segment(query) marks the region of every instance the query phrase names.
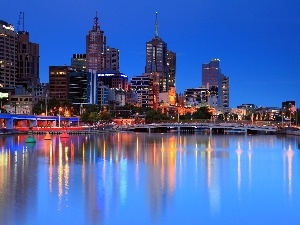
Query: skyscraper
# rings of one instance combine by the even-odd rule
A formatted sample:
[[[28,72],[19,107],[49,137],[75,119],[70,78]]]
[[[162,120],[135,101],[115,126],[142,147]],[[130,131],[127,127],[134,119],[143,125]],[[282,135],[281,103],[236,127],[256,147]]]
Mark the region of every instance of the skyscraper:
[[[17,67],[17,77],[16,84],[18,85],[22,85],[25,89],[26,93],[29,94],[35,95],[34,90],[35,87],[40,83],[39,70],[39,44],[33,43],[29,41],[29,32],[24,31],[20,31],[19,33],[18,31],[18,44]]]
[[[220,60],[218,59],[213,59],[209,61],[211,62],[210,63],[204,64],[202,64],[202,86],[206,86],[210,87],[214,86],[217,87],[220,74],[220,70],[219,65]]]
[[[119,63],[119,49],[118,49],[111,47],[108,46],[106,52],[106,70],[114,71],[119,72],[120,68]]]
[[[202,64],[202,87],[207,87],[210,91],[210,96],[214,96],[217,95],[217,103],[218,107],[227,108],[229,107],[229,78],[225,76],[225,75],[221,73],[220,64],[220,60],[218,59],[211,59],[209,63],[205,64]]]
[[[90,30],[86,36],[86,54],[87,66],[87,70],[94,70],[98,71],[105,70],[106,68],[106,48],[107,50],[106,43],[106,38],[104,34],[104,31],[100,30],[100,26],[98,22],[97,12],[95,17],[94,20],[94,24],[92,30]]]
[[[167,60],[168,58],[167,43],[165,42],[159,37],[158,32],[158,25],[157,14],[156,12],[155,33],[155,37],[150,41],[146,43],[146,60],[145,73],[149,73],[156,72],[160,74],[159,85],[159,92],[167,92],[169,88],[168,79],[168,67]]]
[[[167,53],[167,58],[168,74],[168,84],[169,88],[171,87],[175,87],[176,75],[176,53],[172,51],[168,50]]]
[[[14,87],[16,82],[17,66],[17,49],[18,37],[17,32],[15,32],[13,25],[10,24],[2,20],[0,20],[0,87]]]

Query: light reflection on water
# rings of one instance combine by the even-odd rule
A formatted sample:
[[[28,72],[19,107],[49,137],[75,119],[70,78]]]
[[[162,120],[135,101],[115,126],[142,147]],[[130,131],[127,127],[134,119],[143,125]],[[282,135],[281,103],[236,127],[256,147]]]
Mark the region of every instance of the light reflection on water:
[[[300,171],[299,138],[293,137],[226,135],[191,134],[187,135],[169,134],[160,134],[111,133],[98,135],[76,136],[60,140],[58,136],[53,136],[51,140],[43,140],[43,136],[36,136],[37,144],[24,144],[26,136],[0,136],[0,217],[4,224],[201,224],[295,224],[299,221],[300,193],[296,191],[300,186]]]

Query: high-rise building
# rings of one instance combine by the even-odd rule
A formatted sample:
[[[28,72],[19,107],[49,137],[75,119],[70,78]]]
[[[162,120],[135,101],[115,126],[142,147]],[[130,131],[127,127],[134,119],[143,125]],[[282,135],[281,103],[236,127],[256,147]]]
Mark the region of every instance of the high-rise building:
[[[71,59],[71,67],[76,68],[83,70],[86,70],[86,54],[73,54],[73,57]]]
[[[155,109],[153,110],[157,110],[158,106],[159,99],[158,82],[160,73],[145,73],[142,75],[133,77],[130,82],[131,88],[131,90],[137,93],[138,100],[137,101],[137,105],[141,106],[142,107],[149,107]]]
[[[116,71],[118,72],[120,68],[119,63],[120,59],[119,58],[119,49],[113,48],[108,46],[106,52],[106,70]]]
[[[221,73],[220,64],[220,60],[218,59],[211,59],[209,63],[205,64],[202,64],[202,87],[205,87],[209,89],[212,94],[217,97],[217,105],[218,107],[227,108],[229,107],[229,78],[225,76],[225,75]],[[211,90],[216,90],[218,91],[213,91],[211,92]]]
[[[220,84],[221,82],[221,84],[219,88],[219,96],[218,101],[219,99],[218,105],[223,108],[229,108],[229,89],[230,91],[229,84],[229,77],[227,77],[223,74],[221,74]]]
[[[0,20],[0,87],[14,87],[16,83],[17,73],[17,57],[18,37],[17,32],[15,32],[13,25],[10,24],[2,20]]]
[[[75,68],[71,69],[73,70],[69,70],[68,75],[68,100],[72,102],[73,103],[79,104],[80,103],[87,103],[87,81],[88,73],[87,71]]]
[[[49,97],[57,99],[59,101],[64,102],[68,100],[68,74],[70,70],[70,67],[68,66],[49,66]]]
[[[105,70],[106,68],[106,49],[107,51],[106,42],[106,38],[104,34],[104,31],[100,30],[100,26],[98,22],[97,12],[95,17],[94,19],[94,23],[93,27],[88,33],[88,35],[86,35],[86,50],[87,70],[94,70],[98,71]]]
[[[146,43],[146,60],[145,73],[149,73],[156,72],[160,74],[159,85],[159,92],[167,92],[169,88],[168,77],[169,73],[168,62],[168,56],[167,43],[165,42],[159,37],[158,32],[158,27],[157,12],[156,14],[155,31],[155,35],[153,39],[150,41]]]
[[[18,31],[18,44],[17,67],[17,78],[16,83],[17,85],[21,85],[25,88],[26,94],[28,94],[35,95],[34,90],[35,87],[40,83],[39,70],[39,44],[33,43],[29,41],[29,32],[24,31],[20,31],[19,33]]]
[[[167,58],[168,74],[168,84],[169,88],[174,87],[175,87],[176,75],[176,53],[172,51],[168,50],[167,53]]]
[[[202,86],[210,87],[215,86],[217,88],[220,75],[220,71],[219,64],[220,60],[218,59],[213,59],[209,62],[211,63],[203,64],[202,65]]]

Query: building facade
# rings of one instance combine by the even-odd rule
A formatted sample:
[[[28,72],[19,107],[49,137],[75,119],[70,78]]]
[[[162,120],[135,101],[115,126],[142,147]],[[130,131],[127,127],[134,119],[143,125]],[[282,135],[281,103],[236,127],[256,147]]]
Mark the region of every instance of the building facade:
[[[13,25],[10,24],[2,20],[0,20],[0,87],[14,87],[16,83],[17,73],[17,56],[18,50],[17,52],[18,44],[18,36],[14,29]]]
[[[72,69],[68,66],[49,66],[49,96],[50,98],[54,98],[61,102],[63,102],[67,101],[69,96],[68,93],[68,88],[69,84],[68,81],[68,77],[69,71]]]
[[[100,73],[97,73],[98,81],[99,82],[104,82],[102,83],[110,88],[122,89],[126,91],[128,90],[128,78],[125,74],[115,71],[100,71]]]
[[[25,88],[26,94],[28,94],[35,95],[34,90],[35,87],[40,83],[39,68],[39,44],[33,43],[29,41],[29,32],[24,31],[20,31],[19,33],[18,31],[18,44],[17,67],[17,78],[16,83],[17,85],[21,85]]]
[[[202,65],[202,86],[206,86],[210,87],[213,86],[217,87],[219,83],[220,74],[220,70],[219,66],[220,60],[218,59],[211,59],[209,63],[203,64]]]
[[[106,52],[106,70],[115,71],[119,72],[120,68],[120,67],[119,63],[120,59],[119,49],[113,48],[108,46]]]
[[[73,70],[69,70],[68,73],[68,100],[72,102],[73,103],[79,104],[80,103],[87,103],[87,82],[88,72],[84,70],[76,69],[78,68],[73,68]]]
[[[86,70],[86,54],[73,54],[73,57],[71,59],[71,67],[76,68],[83,70]]]

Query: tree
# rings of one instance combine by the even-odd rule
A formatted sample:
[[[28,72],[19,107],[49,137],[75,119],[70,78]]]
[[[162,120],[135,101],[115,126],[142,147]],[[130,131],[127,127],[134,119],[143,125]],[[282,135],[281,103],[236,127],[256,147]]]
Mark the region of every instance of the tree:
[[[101,111],[99,114],[99,119],[103,121],[110,121],[111,119],[111,114],[107,111]]]
[[[198,108],[196,112],[193,114],[193,118],[198,119],[210,119],[212,115],[212,113],[210,111],[209,107],[205,106]]]

